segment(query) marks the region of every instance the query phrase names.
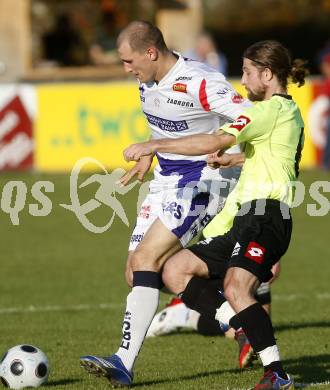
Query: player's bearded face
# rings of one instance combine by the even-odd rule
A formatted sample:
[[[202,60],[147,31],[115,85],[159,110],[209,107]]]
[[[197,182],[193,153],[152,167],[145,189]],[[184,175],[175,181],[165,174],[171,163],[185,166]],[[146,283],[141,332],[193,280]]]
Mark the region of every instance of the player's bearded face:
[[[261,87],[260,88],[256,88],[253,90],[247,88],[247,96],[250,101],[263,101],[265,97],[266,92],[265,88]]]
[[[261,71],[255,66],[251,60],[244,58],[243,67],[243,73],[241,81],[242,85],[244,85],[247,92],[247,95],[250,101],[260,101],[264,100],[266,93],[266,87],[263,83],[261,79]]]

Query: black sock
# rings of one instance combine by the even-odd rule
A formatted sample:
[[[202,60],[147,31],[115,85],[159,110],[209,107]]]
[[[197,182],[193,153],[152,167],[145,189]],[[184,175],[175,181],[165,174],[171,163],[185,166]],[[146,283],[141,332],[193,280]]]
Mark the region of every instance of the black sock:
[[[221,289],[221,281],[218,279],[206,279],[198,277],[193,277],[189,282],[181,296],[182,301],[190,308],[200,313],[207,316],[214,321],[215,317],[216,311],[226,300],[220,291]]]
[[[269,316],[259,303],[255,303],[240,312],[230,320],[230,325],[240,323],[248,339],[254,350],[254,351],[259,352],[269,347],[276,345],[276,341],[274,336],[274,332],[271,321]],[[265,367],[265,371],[270,368],[275,371],[285,380],[287,377],[280,361],[276,361]]]
[[[230,320],[230,325],[234,327],[240,324],[249,340],[253,348],[256,352],[260,352],[266,348],[272,346],[276,344],[274,333],[271,321],[268,315],[259,303],[255,303],[247,308],[240,312]]]
[[[198,321],[197,325],[197,329],[198,333],[199,333],[206,336],[213,336],[224,335],[223,331],[221,329],[218,321],[214,319],[210,319],[208,316],[202,315],[201,315]]]

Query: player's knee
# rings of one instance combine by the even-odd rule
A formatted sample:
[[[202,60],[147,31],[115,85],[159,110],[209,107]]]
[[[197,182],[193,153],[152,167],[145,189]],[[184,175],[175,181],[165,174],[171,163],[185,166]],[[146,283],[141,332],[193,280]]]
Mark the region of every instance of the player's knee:
[[[228,302],[232,304],[237,301],[239,294],[234,284],[230,282],[228,282],[228,283],[224,285],[224,295]]]
[[[254,285],[251,280],[247,280],[240,277],[240,272],[234,272],[229,276],[225,278],[224,285],[224,294],[229,303],[235,306],[241,302],[247,300],[245,299],[254,298]]]
[[[229,303],[234,304],[238,302],[247,292],[246,288],[245,287],[237,277],[233,276],[229,277],[231,278],[226,278],[224,284],[224,294]]]
[[[165,264],[162,273],[162,279],[165,286],[171,291],[176,294],[180,293],[184,290],[185,286],[183,281],[185,277],[184,270],[179,260],[176,256],[171,257]]]
[[[137,249],[132,253],[130,260],[132,272],[142,270],[146,265],[147,260],[143,253],[144,252]]]
[[[125,274],[125,278],[127,283],[129,287],[132,287],[133,285],[133,275],[132,266],[131,261],[132,263],[132,257],[134,252],[130,251],[132,252],[129,252],[126,263]]]
[[[195,275],[204,276],[207,270],[202,273],[201,265],[198,261],[194,261],[189,250],[181,250],[169,259],[167,261],[164,266],[162,274],[164,284],[173,292],[177,294],[183,292],[191,278]]]
[[[160,267],[160,266],[153,254],[142,248],[140,250],[139,246],[132,254],[130,260],[132,272],[139,271],[149,270],[150,271],[154,271],[158,272]]]
[[[125,272],[125,277],[127,285],[132,288],[133,286],[133,273],[131,269],[126,269]]]

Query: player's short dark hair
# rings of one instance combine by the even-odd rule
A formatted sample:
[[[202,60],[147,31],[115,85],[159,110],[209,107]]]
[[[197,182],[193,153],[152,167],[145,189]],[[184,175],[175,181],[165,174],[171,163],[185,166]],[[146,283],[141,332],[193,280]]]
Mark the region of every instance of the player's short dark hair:
[[[142,52],[146,50],[152,46],[156,47],[159,51],[164,52],[168,50],[162,33],[156,26],[149,22],[145,21],[133,21],[125,28],[121,31],[117,39],[117,46],[119,46],[126,38],[130,46],[133,51]]]
[[[256,43],[247,48],[242,56],[253,61],[258,68],[268,68],[276,75],[279,82],[283,88],[287,88],[288,80],[290,77],[293,83],[297,83],[299,87],[305,84],[305,78],[309,73],[305,66],[307,61],[299,59],[292,60],[289,50],[279,42],[275,40],[264,40]]]

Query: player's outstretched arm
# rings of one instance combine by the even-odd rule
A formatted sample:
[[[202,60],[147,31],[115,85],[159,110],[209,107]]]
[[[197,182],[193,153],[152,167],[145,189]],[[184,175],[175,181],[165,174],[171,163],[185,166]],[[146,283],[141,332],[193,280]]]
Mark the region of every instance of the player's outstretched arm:
[[[189,156],[202,155],[213,153],[219,150],[225,150],[236,143],[236,139],[233,135],[222,132],[215,134],[200,134],[191,136],[183,137],[179,139],[160,139],[142,143],[130,145],[129,147],[124,150],[124,157],[126,161],[138,161],[142,156],[149,155],[153,155],[157,152],[180,154]]]

